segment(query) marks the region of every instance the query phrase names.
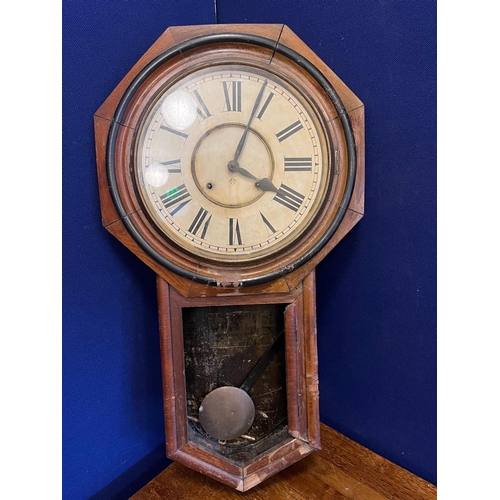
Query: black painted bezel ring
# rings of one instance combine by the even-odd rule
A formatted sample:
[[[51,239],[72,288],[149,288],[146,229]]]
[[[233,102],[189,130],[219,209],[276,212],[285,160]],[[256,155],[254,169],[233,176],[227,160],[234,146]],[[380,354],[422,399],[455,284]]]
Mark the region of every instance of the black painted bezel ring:
[[[294,50],[273,40],[257,35],[238,33],[219,33],[204,35],[185,41],[163,52],[146,65],[135,77],[124,93],[115,111],[108,135],[106,154],[106,170],[111,196],[119,216],[131,236],[143,251],[156,262],[167,269],[187,279],[207,285],[218,286],[217,279],[190,271],[170,261],[156,251],[143,237],[129,218],[119,193],[114,164],[116,142],[119,128],[128,105],[144,81],[156,70],[174,57],[196,48],[218,43],[244,43],[266,48],[289,59],[311,75],[324,90],[336,109],[345,137],[348,156],[348,168],[345,189],[338,210],[328,228],[321,236],[316,243],[297,259],[283,267],[259,276],[241,279],[235,286],[244,287],[267,283],[285,275],[306,263],[321,250],[334,234],[345,216],[353,192],[356,173],[356,149],[354,135],[350,119],[341,100],[336,91],[319,69]]]

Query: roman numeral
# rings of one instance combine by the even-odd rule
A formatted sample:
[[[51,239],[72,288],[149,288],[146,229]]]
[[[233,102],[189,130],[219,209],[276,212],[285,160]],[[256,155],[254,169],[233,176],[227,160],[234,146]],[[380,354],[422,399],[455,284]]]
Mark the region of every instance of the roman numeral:
[[[161,125],[160,128],[170,133],[174,134],[178,136],[182,139],[187,139],[188,135],[184,133],[171,128],[163,125]]]
[[[229,111],[237,111],[241,112],[241,81],[233,82],[226,82],[222,82],[223,86],[225,100],[226,110]]]
[[[264,215],[260,212],[261,217],[264,223],[272,233],[275,233],[276,231],[274,228]]]
[[[160,164],[168,167],[168,172],[171,173],[181,173],[180,163],[181,159],[175,159],[173,160],[166,161],[162,162],[159,162]]]
[[[286,185],[282,184],[280,187],[273,200],[292,210],[296,212],[300,207],[304,199],[304,195],[301,194]]]
[[[198,212],[188,230],[191,234],[198,235],[201,228],[201,235],[199,235],[201,239],[204,239],[210,222],[211,220],[212,214],[203,208],[200,208]]]
[[[273,93],[270,93],[263,105],[260,111],[256,117],[258,119],[262,119],[262,117],[270,103],[274,95]]]
[[[285,157],[284,161],[285,171],[292,171],[296,172],[301,171],[312,171],[312,157]]]
[[[181,183],[181,185],[168,191],[163,195],[160,198],[163,204],[167,210],[173,209],[170,213],[173,216],[186,205],[191,201],[191,196],[188,191],[185,185]]]
[[[276,135],[279,141],[280,142],[281,142],[288,138],[303,128],[303,126],[300,121],[301,120],[298,120],[278,133]]]
[[[235,245],[242,245],[242,242],[240,230],[238,219],[233,218],[229,218],[229,244],[230,246]]]
[[[199,94],[197,90],[194,90],[194,94],[201,108],[200,110],[200,107],[197,108],[197,112],[201,119],[205,119],[211,115],[207,107]]]

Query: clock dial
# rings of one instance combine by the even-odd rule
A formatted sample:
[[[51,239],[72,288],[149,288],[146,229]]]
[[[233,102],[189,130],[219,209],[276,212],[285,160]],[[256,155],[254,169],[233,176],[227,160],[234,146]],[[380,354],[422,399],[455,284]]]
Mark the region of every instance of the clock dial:
[[[145,211],[163,234],[186,250],[198,256],[219,261],[234,262],[252,261],[281,250],[305,231],[321,207],[329,177],[328,139],[318,114],[302,93],[276,74],[250,66],[221,64],[193,71],[161,89],[147,108],[135,138],[133,168],[138,189]]]

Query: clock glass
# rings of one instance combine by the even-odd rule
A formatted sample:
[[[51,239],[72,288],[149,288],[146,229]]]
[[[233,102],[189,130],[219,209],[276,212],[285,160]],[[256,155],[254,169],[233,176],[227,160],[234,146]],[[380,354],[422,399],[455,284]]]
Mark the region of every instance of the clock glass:
[[[260,304],[255,305],[221,306],[184,308],[182,312],[184,349],[184,365],[186,385],[186,404],[187,416],[191,429],[210,440],[218,453],[235,458],[245,450],[249,452],[263,445],[258,442],[264,437],[273,434],[280,434],[287,422],[287,409],[285,363],[285,351],[283,343],[275,343],[284,327],[284,311],[287,304]],[[241,418],[245,419],[246,399],[241,398],[242,385],[248,382],[248,376],[273,343],[276,348],[247,392],[254,412],[246,427],[241,427]],[[211,411],[212,426],[207,427],[201,417]],[[209,408],[211,395],[214,406]],[[239,430],[230,436],[233,429]]]
[[[273,72],[245,64],[218,64],[194,70],[160,86],[143,113],[134,141],[132,167],[138,192],[146,213],[157,228],[174,243],[198,257],[225,262],[239,262],[254,261],[283,249],[306,231],[322,206],[330,176],[329,142],[319,114],[304,93],[297,89],[288,79]]]

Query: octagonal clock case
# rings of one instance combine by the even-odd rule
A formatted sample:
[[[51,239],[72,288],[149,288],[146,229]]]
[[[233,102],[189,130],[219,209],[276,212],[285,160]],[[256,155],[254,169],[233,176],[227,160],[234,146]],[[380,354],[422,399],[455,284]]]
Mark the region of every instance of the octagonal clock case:
[[[157,287],[167,456],[240,491],[246,491],[320,447],[316,333],[315,268],[360,219],[364,210],[364,105],[344,84],[288,27],[281,25],[206,25],[168,28],[122,80],[94,116],[100,201],[104,227],[157,274]]]

